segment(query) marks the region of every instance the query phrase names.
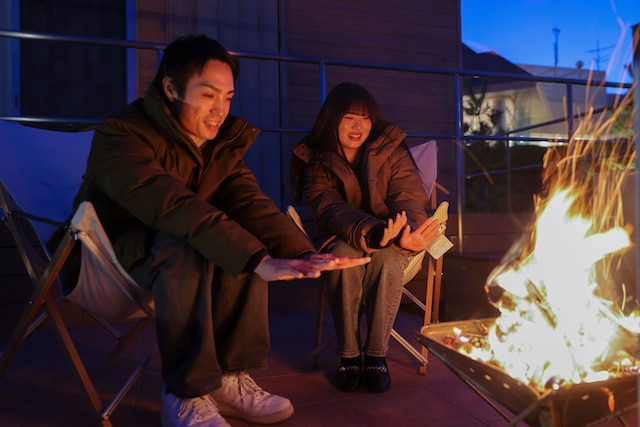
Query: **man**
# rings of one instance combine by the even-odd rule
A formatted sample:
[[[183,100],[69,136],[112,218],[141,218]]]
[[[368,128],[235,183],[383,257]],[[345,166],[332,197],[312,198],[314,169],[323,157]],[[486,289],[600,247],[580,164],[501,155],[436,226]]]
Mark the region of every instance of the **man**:
[[[318,277],[322,271],[368,263],[369,258],[340,258],[318,254],[293,224],[261,190],[242,158],[259,133],[248,121],[228,115],[239,69],[236,60],[217,42],[205,36],[188,36],[176,40],[167,47],[156,76],[145,96],[107,120],[96,130],[81,188],[75,202],[89,200],[93,203],[122,265],[140,285],[151,290],[154,297],[158,338],[164,384],[161,420],[163,426],[229,426],[223,416],[238,417],[252,423],[275,423],[290,417],[294,410],[289,400],[262,390],[245,371],[265,367],[269,345],[267,306],[267,281]]]

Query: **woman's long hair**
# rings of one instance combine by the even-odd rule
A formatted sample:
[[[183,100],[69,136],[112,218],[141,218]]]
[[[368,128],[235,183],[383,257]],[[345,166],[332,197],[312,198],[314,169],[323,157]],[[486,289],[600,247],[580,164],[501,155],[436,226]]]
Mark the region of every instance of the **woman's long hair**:
[[[388,121],[379,108],[376,99],[363,87],[353,82],[343,82],[334,87],[327,96],[311,129],[301,142],[316,152],[332,151],[344,156],[338,133],[338,127],[344,115],[349,112],[368,116],[372,122],[372,129],[365,143],[375,139]],[[301,202],[305,163],[294,155],[291,162],[290,188],[294,201]]]

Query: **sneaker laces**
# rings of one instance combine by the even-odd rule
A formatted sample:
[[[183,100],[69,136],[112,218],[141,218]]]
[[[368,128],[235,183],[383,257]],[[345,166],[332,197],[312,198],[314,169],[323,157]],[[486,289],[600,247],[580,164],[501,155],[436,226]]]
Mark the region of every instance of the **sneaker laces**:
[[[249,394],[253,396],[256,400],[260,400],[265,398],[269,396],[270,394],[262,389],[247,373],[241,372],[234,376],[238,383],[239,391],[241,395]]]
[[[182,399],[180,406],[179,417],[184,417],[187,413],[192,412],[194,415],[196,421],[199,421],[211,418],[218,414],[217,409],[217,405],[215,401],[207,395],[205,396],[187,399]]]

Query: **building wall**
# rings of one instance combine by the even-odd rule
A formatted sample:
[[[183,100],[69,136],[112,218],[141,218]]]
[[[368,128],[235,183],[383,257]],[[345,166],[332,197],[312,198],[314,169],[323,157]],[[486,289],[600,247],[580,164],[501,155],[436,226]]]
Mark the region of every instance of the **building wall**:
[[[455,68],[460,67],[460,2],[437,0],[409,0],[401,2],[391,2],[384,0],[318,0],[313,2],[285,1],[283,9],[283,53],[342,60],[416,67]],[[352,81],[367,87],[377,99],[385,115],[410,134],[429,133],[456,134],[454,80],[450,76],[333,65],[326,65],[326,91],[343,81]],[[297,128],[307,128],[311,126],[321,103],[319,85],[319,66],[305,64],[292,64],[287,67],[283,80],[289,102],[286,104],[285,125]],[[448,196],[438,195],[455,201],[455,146],[453,140],[439,139],[439,182],[452,192]],[[289,138],[286,144],[288,152],[301,136]]]
[[[291,55],[413,67],[456,68],[460,66],[460,2],[440,0],[410,0],[399,4],[386,1],[338,0],[301,1],[283,0],[240,0],[236,2],[194,0],[187,2],[175,0],[139,0],[138,5],[138,40],[167,43],[183,33],[204,33],[217,39],[230,50]],[[232,112],[248,119],[264,129],[277,128],[309,129],[320,107],[321,95],[319,68],[316,64],[286,63],[242,58],[240,78],[237,84],[238,95],[234,99]],[[364,85],[376,96],[385,114],[410,134],[455,134],[455,99],[453,78],[449,76],[329,65],[327,69],[326,92],[341,81],[350,80]],[[291,147],[303,137],[301,133],[288,134],[281,138],[276,134],[264,131],[248,155],[247,160],[267,193],[283,206],[289,202],[287,184]],[[455,200],[455,145],[452,139],[439,139],[439,183],[452,193],[438,197]],[[141,95],[152,79],[158,62],[151,52],[140,52],[139,57],[140,64],[139,91]]]
[[[460,7],[457,1],[435,0],[411,0],[393,3],[381,0],[324,0],[306,1],[284,0],[136,0],[136,40],[145,42],[168,43],[179,35],[204,33],[217,39],[231,51],[239,51],[310,56],[334,59],[444,68],[457,68],[460,64]],[[264,130],[248,154],[247,160],[267,194],[284,206],[287,201],[286,185],[291,146],[300,139],[301,134],[283,138],[268,129],[281,127],[308,128],[319,110],[321,99],[317,66],[280,64],[276,61],[240,58],[241,71],[231,113],[249,119]],[[328,65],[326,90],[341,81],[352,80],[364,85],[376,96],[385,114],[409,133],[455,133],[455,101],[452,77]],[[0,225],[0,325],[13,325],[29,296],[31,288],[17,260],[17,255],[4,225]],[[452,191],[455,187],[454,143],[450,140],[439,139],[439,181]],[[142,96],[155,74],[159,59],[154,51],[137,52],[137,93]],[[75,19],[77,25],[91,25],[91,21]],[[447,197],[454,202],[455,192]],[[56,61],[52,66],[64,66]],[[61,7],[63,0],[54,3]]]
[[[586,114],[590,109],[599,110],[607,107],[607,96],[605,88],[594,83],[587,86],[583,85],[572,85],[572,96],[573,102],[570,111],[567,111],[567,88],[565,84],[538,82],[537,86],[538,92],[544,101],[540,107],[543,111],[533,110],[532,113],[547,116],[549,120],[561,119],[569,115]],[[572,68],[540,66],[522,64],[521,67],[536,76],[578,79],[590,82],[606,81],[605,71],[601,71]],[[556,135],[566,138],[569,130],[565,121],[534,130],[532,134],[554,137]],[[573,131],[580,130],[579,126],[580,120],[576,119]],[[581,136],[588,137],[587,133]]]
[[[91,119],[104,117],[126,102],[126,53],[122,48],[79,43],[22,39],[20,43],[20,114],[27,116],[41,116]],[[53,2],[45,0],[20,0],[19,28],[24,31],[76,36],[115,39],[126,39],[125,0],[86,0],[79,2],[64,0]]]

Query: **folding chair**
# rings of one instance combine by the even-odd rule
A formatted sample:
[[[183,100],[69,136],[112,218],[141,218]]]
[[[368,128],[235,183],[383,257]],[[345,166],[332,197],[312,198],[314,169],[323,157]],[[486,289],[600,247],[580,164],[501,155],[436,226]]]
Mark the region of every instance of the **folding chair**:
[[[60,225],[59,221],[24,211],[7,188],[3,180],[12,167],[5,163],[0,165],[0,204],[4,220],[14,240],[29,277],[35,286],[31,298],[0,357],[0,378],[3,375],[21,343],[45,318],[49,318],[75,373],[81,382],[84,391],[103,426],[111,426],[109,417],[158,350],[156,345],[143,357],[129,377],[109,402],[103,404],[70,336],[57,305],[61,299],[66,299],[81,307],[117,338],[117,344],[109,359],[114,359],[154,316],[154,308],[151,294],[141,289],[137,285],[118,263],[110,243],[91,204],[87,202],[82,203],[73,216],[60,243],[54,253],[50,257],[34,224]],[[55,285],[61,285],[58,276],[64,264],[78,243],[80,244],[81,262],[77,283],[70,293],[64,293],[56,300],[53,296],[59,293]],[[18,181],[27,198],[37,207],[37,194],[43,192],[35,188],[42,180],[31,181],[24,177]],[[122,334],[111,323],[130,321],[134,323],[128,333]],[[51,135],[50,131],[31,130],[25,131],[31,138]],[[64,151],[72,148],[61,146],[56,157],[67,161]],[[32,140],[21,139],[20,143],[26,152]],[[58,176],[53,174],[45,183],[48,187]],[[60,166],[68,169],[71,165],[63,165],[60,161]],[[67,205],[71,207],[71,199],[66,199]],[[82,172],[76,170],[80,179]]]
[[[403,294],[424,312],[423,326],[438,322],[441,287],[443,257],[435,259],[426,253],[427,272],[425,287],[425,299],[424,303],[406,287],[407,283],[403,283]],[[430,196],[431,209],[435,210],[437,203],[436,199],[437,159],[437,148],[436,141],[432,140],[410,147],[411,153],[418,167],[425,190]],[[326,304],[326,294],[323,286],[320,290],[320,303],[316,318],[316,324],[314,342],[314,348],[311,354],[313,367],[317,369],[320,353],[335,340],[335,333],[323,341],[323,328],[324,308]],[[393,328],[390,335],[420,363],[419,370],[420,374],[425,375],[428,355],[428,351],[423,345],[420,352]],[[288,206],[286,213],[299,228],[309,237],[304,222],[294,206]],[[421,269],[423,262],[423,257],[414,257],[408,269]]]

